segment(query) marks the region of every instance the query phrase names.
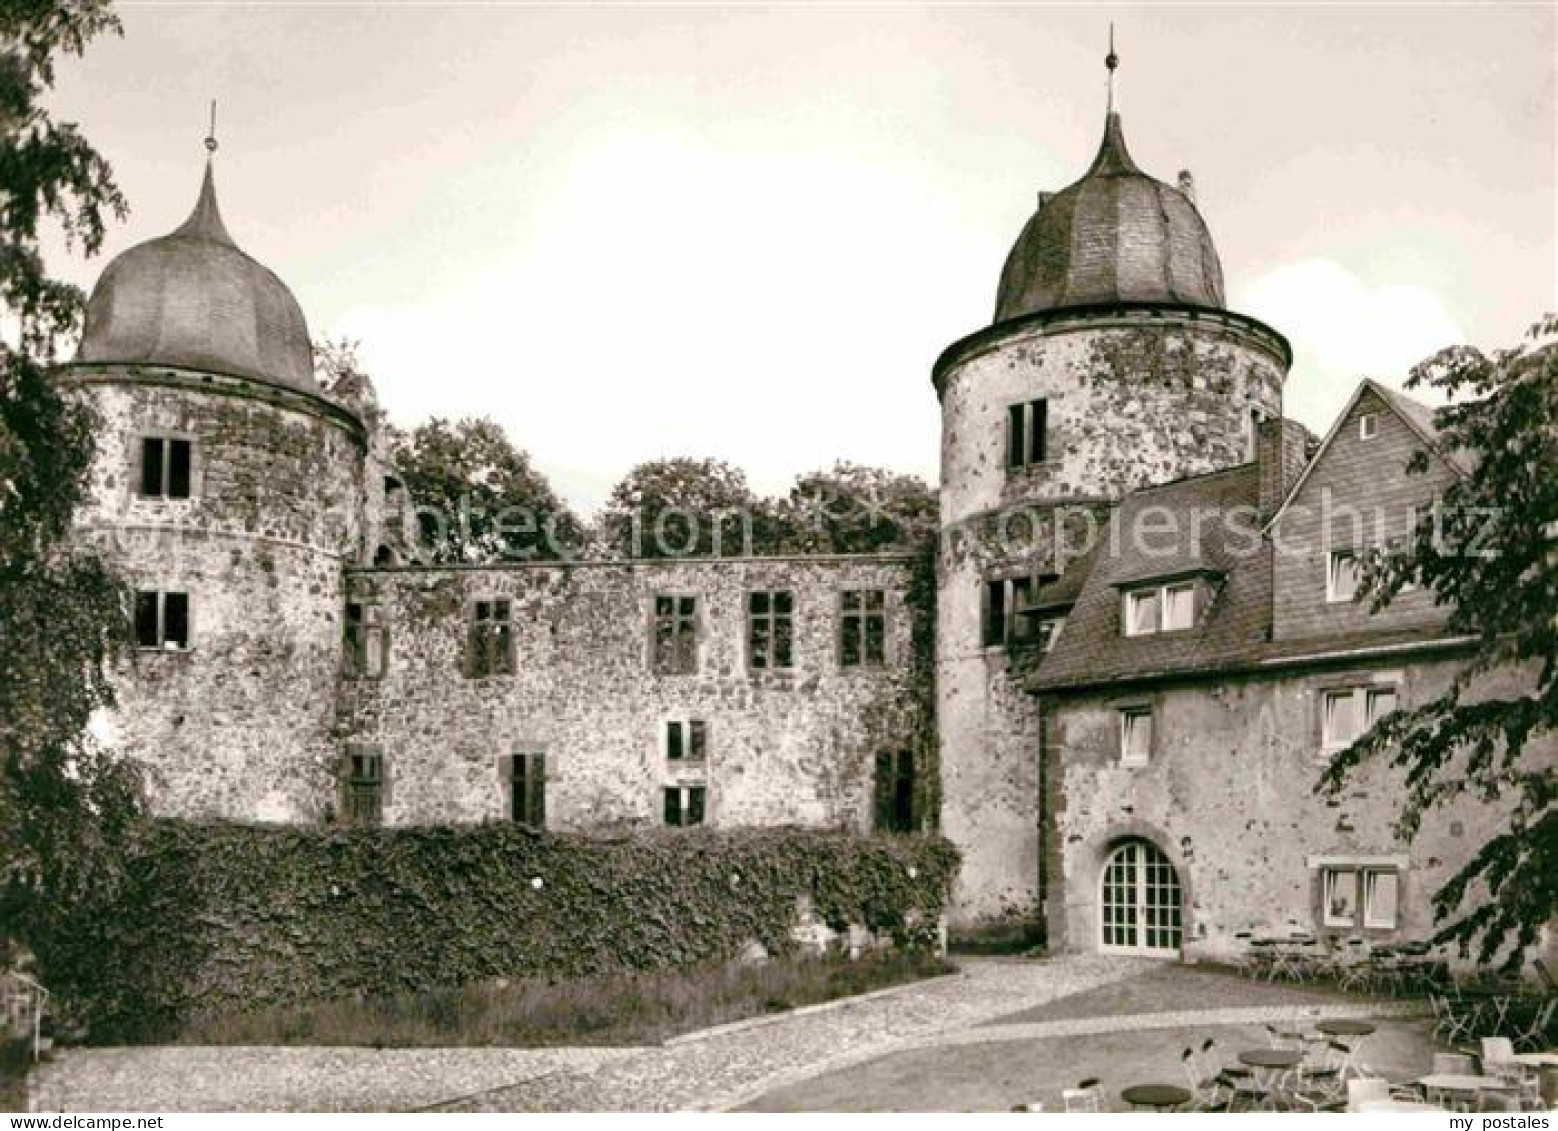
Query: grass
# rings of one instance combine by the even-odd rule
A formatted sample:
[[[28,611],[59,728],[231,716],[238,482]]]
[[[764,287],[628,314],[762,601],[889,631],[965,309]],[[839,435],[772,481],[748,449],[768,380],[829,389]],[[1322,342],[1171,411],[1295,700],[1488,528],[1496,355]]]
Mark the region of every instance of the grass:
[[[213,1045],[339,1045],[385,1047],[616,1045],[651,1045],[676,1034],[727,1022],[846,997],[954,971],[955,967],[938,957],[918,951],[894,952],[859,958],[780,959],[759,965],[732,963],[673,971],[611,973],[572,981],[532,979],[483,983],[394,997],[328,1001],[306,1006],[210,1016],[188,1025],[179,1038],[179,1043]]]

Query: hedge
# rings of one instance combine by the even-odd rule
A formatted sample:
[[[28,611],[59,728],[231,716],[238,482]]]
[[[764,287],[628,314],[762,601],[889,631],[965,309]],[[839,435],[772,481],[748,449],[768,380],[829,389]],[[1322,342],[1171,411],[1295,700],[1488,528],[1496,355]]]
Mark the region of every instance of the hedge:
[[[871,838],[811,830],[679,830],[611,840],[533,831],[510,824],[348,830],[154,822],[140,836],[110,906],[62,908],[29,939],[47,983],[90,1040],[112,1042],[167,1039],[198,1013],[309,1003],[341,996],[413,992],[494,977],[544,976],[568,978],[606,970],[674,967],[735,957],[753,939],[775,954],[790,950],[798,897],[810,896],[818,917],[837,929],[850,923],[901,934],[909,921],[936,922],[959,864],[956,850],[943,839]]]

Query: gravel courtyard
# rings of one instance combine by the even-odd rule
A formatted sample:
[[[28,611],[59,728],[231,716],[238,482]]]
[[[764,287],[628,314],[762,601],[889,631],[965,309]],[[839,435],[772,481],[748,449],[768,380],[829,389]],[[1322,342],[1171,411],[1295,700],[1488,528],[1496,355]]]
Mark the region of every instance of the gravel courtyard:
[[[1262,1021],[1298,1015],[1380,1017],[1409,1012],[1398,1006],[1301,988],[1272,987],[1227,975],[1133,959],[1067,956],[1043,960],[963,959],[962,972],[845,1003],[694,1034],[651,1048],[512,1050],[185,1048],[84,1049],[67,1051],[35,1075],[32,1106],[38,1111],[438,1110],[521,1111],[796,1109],[1002,1109],[1034,1099],[1051,1107],[1073,1075],[1104,1075],[1107,1087],[1142,1081],[1123,1077],[1135,1072],[1167,1073],[1163,1050],[1177,1051],[1190,1036],[1213,1036],[1230,1051],[1258,1038]],[[1420,1024],[1381,1026],[1381,1055],[1410,1067],[1424,1042]]]

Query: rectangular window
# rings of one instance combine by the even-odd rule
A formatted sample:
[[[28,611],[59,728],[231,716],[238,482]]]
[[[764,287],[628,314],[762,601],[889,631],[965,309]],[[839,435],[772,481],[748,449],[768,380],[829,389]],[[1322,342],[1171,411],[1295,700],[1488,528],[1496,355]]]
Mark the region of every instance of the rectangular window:
[[[1323,924],[1328,927],[1354,927],[1357,921],[1358,872],[1354,869],[1331,868],[1323,871]]]
[[[846,590],[840,593],[840,638],[839,661],[841,667],[880,666],[886,662],[886,612],[885,591],[877,589],[863,590]]]
[[[356,601],[347,601],[344,634],[345,675],[349,678],[379,678],[384,674],[387,664],[387,636],[380,622],[381,612],[377,605]]]
[[[873,826],[876,831],[888,833],[910,833],[916,831],[915,805],[916,779],[914,753],[910,750],[879,752],[876,756],[873,782],[874,796]]]
[[[1120,760],[1122,765],[1133,766],[1145,766],[1150,762],[1153,734],[1153,714],[1150,707],[1129,707],[1120,710]]]
[[[1009,406],[1007,425],[1007,463],[1009,468],[1016,469],[1044,463],[1047,453],[1047,402],[1044,398]]]
[[[1126,636],[1139,636],[1193,628],[1195,621],[1196,582],[1183,582],[1127,592],[1125,596],[1124,626]]]
[[[509,821],[542,830],[546,825],[546,755],[538,751],[511,755],[502,759],[502,775],[504,779]]]
[[[1365,928],[1394,929],[1398,924],[1399,874],[1393,871],[1365,869],[1363,873],[1364,885],[1364,897],[1363,901],[1364,923]]]
[[[467,649],[467,670],[472,677],[513,674],[515,667],[511,616],[512,604],[507,598],[475,601],[472,606]]]
[[[153,437],[143,437],[141,444],[141,472],[140,495],[144,497],[182,499],[190,497],[192,458],[191,441],[184,439]]]
[[[705,761],[707,756],[707,724],[702,720],[670,720],[665,725],[665,756],[672,761]]]
[[[681,786],[666,786],[663,791],[664,823],[671,827],[688,827],[703,824],[705,815],[705,799],[706,787],[702,785],[685,785]]]
[[[382,824],[384,803],[385,769],[383,754],[377,747],[349,744],[344,755],[341,780],[342,798],[342,818],[346,823],[356,826],[374,826]]]
[[[1344,864],[1323,869],[1321,874],[1322,896],[1322,925],[1328,928],[1353,929],[1359,928],[1394,930],[1399,924],[1400,874],[1393,868],[1382,868]]]
[[[1331,603],[1350,602],[1356,598],[1359,581],[1359,565],[1355,552],[1351,550],[1332,550],[1328,556],[1327,569],[1327,601]]]
[[[751,669],[790,669],[793,665],[793,594],[789,591],[759,591],[748,593],[748,661]]]
[[[1323,692],[1321,745],[1324,752],[1333,752],[1346,748],[1372,728],[1378,721],[1397,709],[1397,692],[1393,687],[1332,689]]]
[[[986,647],[1005,645],[1035,647],[1042,651],[1048,651],[1058,637],[1065,620],[1062,606],[1052,603],[1040,605],[1042,588],[1053,576],[1039,575],[987,581],[984,602],[984,623],[983,642]]]
[[[1377,433],[1377,415],[1373,413],[1364,413],[1359,418],[1359,439],[1364,440],[1372,439]]]
[[[182,592],[138,591],[135,596],[135,629],[138,648],[172,651],[188,650],[190,640],[188,595]]]
[[[652,655],[653,672],[663,675],[684,675],[697,674],[697,600],[695,596],[679,595],[655,595],[654,600]]]

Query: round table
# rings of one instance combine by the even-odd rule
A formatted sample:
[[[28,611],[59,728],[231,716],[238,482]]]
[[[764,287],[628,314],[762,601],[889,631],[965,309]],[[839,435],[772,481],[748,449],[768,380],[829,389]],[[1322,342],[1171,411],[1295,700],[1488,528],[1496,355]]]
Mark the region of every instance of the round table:
[[[1397,1100],[1374,1100],[1360,1102],[1355,1110],[1359,1113],[1422,1112],[1443,1112],[1447,1109],[1427,1103]]]
[[[1367,1036],[1376,1032],[1376,1026],[1368,1022],[1346,1019],[1329,1019],[1318,1022],[1315,1027],[1320,1032],[1333,1036]]]
[[[1296,1051],[1269,1047],[1243,1051],[1238,1054],[1238,1059],[1241,1063],[1254,1068],[1269,1070],[1286,1070],[1297,1066],[1302,1060],[1302,1054]]]
[[[1148,1084],[1128,1087],[1121,1092],[1122,1100],[1133,1107],[1147,1107],[1159,1111],[1181,1106],[1190,1102],[1192,1094],[1188,1089],[1174,1085]]]
[[[1510,1087],[1505,1081],[1497,1077],[1468,1074],[1436,1074],[1419,1078],[1417,1082],[1424,1087],[1431,1102],[1438,1093],[1455,1093],[1471,1097],[1483,1090],[1503,1090]]]

